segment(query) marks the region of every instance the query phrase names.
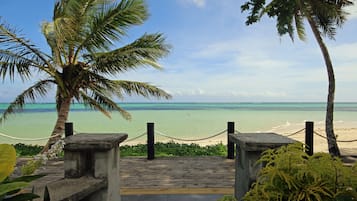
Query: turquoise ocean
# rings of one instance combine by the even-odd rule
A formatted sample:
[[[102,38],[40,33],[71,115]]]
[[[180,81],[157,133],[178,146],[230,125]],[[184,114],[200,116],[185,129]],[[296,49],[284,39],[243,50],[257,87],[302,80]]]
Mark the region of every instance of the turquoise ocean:
[[[296,128],[303,127],[305,121],[313,121],[319,124],[323,124],[325,117],[325,103],[174,103],[167,102],[163,103],[119,103],[120,106],[128,111],[132,116],[132,120],[128,121],[124,119],[117,113],[112,113],[111,120],[99,112],[88,109],[81,104],[73,104],[71,110],[68,121],[73,122],[75,132],[108,133],[128,133],[129,139],[145,133],[147,122],[155,122],[155,130],[168,135],[181,138],[188,138],[192,139],[206,137],[226,129],[228,120],[236,123],[236,130],[243,132],[259,132],[270,131],[280,127],[291,128]],[[11,136],[15,138],[28,138],[30,139],[41,138],[49,136],[53,128],[56,118],[55,104],[51,103],[43,103],[39,104],[28,104],[23,111],[9,117],[0,127],[0,134]],[[336,103],[335,108],[335,125],[348,125],[348,127],[357,127],[357,103]],[[47,140],[20,140],[14,139],[0,135],[0,143],[11,143],[44,144]],[[0,103],[0,112],[2,113],[8,104],[6,103]]]

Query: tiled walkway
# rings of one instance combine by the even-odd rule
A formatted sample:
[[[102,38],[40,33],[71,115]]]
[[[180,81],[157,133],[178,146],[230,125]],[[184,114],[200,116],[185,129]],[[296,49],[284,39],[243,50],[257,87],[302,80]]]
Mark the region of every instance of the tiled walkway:
[[[120,171],[121,187],[120,191],[122,196],[122,201],[151,200],[161,201],[190,200],[203,200],[207,201],[212,200],[216,200],[226,194],[233,195],[234,179],[234,160],[229,160],[222,157],[173,157],[159,158],[149,161],[145,158],[127,157],[120,160]],[[45,185],[49,182],[57,180],[63,177],[63,161],[49,161],[46,166],[41,168],[37,173],[40,174],[46,174],[47,176],[33,182],[37,194],[42,196]]]

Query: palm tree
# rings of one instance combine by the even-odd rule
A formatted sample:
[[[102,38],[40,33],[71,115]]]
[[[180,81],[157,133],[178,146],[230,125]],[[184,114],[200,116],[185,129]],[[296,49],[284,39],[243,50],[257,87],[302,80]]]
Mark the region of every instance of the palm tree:
[[[266,14],[272,18],[276,17],[277,21],[276,25],[278,33],[280,36],[288,34],[293,42],[295,31],[299,38],[304,41],[305,39],[304,19],[306,19],[321,50],[324,59],[328,74],[328,79],[329,83],[325,124],[326,133],[328,144],[329,154],[339,157],[340,153],[334,132],[333,121],[335,86],[335,80],[332,62],[327,48],[321,36],[326,36],[333,40],[336,33],[336,28],[342,26],[346,19],[347,13],[343,11],[343,7],[353,4],[348,0],[272,0],[269,4],[264,0],[250,0],[241,6],[242,12],[246,11],[250,11],[249,15],[247,18],[246,25],[250,25],[259,21],[264,14]]]
[[[163,90],[147,83],[132,81],[111,79],[124,72],[147,66],[162,69],[156,61],[169,54],[170,46],[166,44],[164,36],[159,33],[142,35],[139,39],[119,48],[113,48],[116,42],[120,41],[130,27],[142,24],[148,17],[147,7],[143,0],[122,0],[118,2],[111,0],[57,0],[55,4],[52,22],[46,22],[42,24],[42,31],[51,49],[51,55],[47,54],[23,37],[17,31],[3,22],[0,22],[0,76],[4,79],[8,78],[13,81],[17,75],[24,80],[30,80],[34,73],[41,73],[42,78],[20,94],[9,105],[0,118],[0,123],[7,119],[9,115],[22,109],[28,101],[35,102],[38,97],[45,97],[55,86],[56,92],[57,120],[50,138],[43,151],[47,150],[55,142],[59,139],[64,130],[64,125],[68,117],[71,103],[75,101],[82,103],[92,109],[98,110],[109,117],[112,111],[120,112],[124,118],[130,119],[130,114],[124,110],[114,102],[114,98],[122,99],[127,95],[138,95],[146,97],[150,96],[169,99],[171,96]]]

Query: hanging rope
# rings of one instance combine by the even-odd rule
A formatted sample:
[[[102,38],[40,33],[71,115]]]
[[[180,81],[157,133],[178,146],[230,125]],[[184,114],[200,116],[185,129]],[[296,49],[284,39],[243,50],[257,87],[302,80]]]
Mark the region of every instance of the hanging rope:
[[[357,139],[353,140],[336,140],[336,142],[344,143],[357,142]],[[322,138],[327,139],[329,139],[327,137],[315,131],[314,130],[314,134]],[[334,140],[333,138],[332,140]]]
[[[0,136],[5,137],[11,139],[17,140],[28,141],[34,141],[47,140],[49,139],[58,137],[62,136],[62,134],[58,134],[53,136],[40,138],[21,138],[7,135],[3,133],[0,133]]]
[[[142,137],[146,135],[147,133],[148,132],[144,132],[144,133],[136,137],[128,139],[125,141],[124,142],[124,143],[128,142],[133,141]]]
[[[286,137],[290,137],[298,134],[305,130],[305,128],[301,129],[295,132],[288,135],[286,135]]]
[[[202,141],[210,139],[216,137],[225,133],[226,133],[227,130],[224,130],[216,134],[214,134],[208,137],[196,139],[186,139],[174,137],[167,135],[159,131],[155,131],[155,134],[157,134],[163,137],[165,137],[173,140],[182,141],[193,142],[198,141]]]

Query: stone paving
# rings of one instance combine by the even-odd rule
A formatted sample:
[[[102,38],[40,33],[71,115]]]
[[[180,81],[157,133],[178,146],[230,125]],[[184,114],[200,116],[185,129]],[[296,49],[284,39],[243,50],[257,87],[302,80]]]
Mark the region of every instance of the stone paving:
[[[207,194],[214,196],[226,194],[233,194],[234,180],[234,160],[229,160],[223,157],[210,157],[169,157],[159,158],[150,161],[145,158],[129,157],[120,159],[121,194],[127,196],[126,200],[135,200],[140,198],[140,195],[155,195],[153,199],[159,194],[165,197],[165,200],[176,200],[173,198],[181,197],[185,194],[196,194],[196,196]],[[63,178],[64,172],[63,165],[63,161],[59,160],[55,161],[49,161],[46,166],[40,168],[35,174],[46,174],[46,176],[33,182],[35,188],[35,192],[39,195],[43,194],[45,185],[50,182]]]
[[[132,157],[120,158],[120,165],[121,192],[123,201],[146,200],[168,201],[181,200],[207,200],[215,200],[225,194],[233,194],[235,170],[234,166],[235,164],[234,160],[229,160],[223,157],[210,157],[171,157],[159,158],[150,161],[145,158]],[[61,179],[64,175],[63,160],[54,160],[48,162],[46,166],[39,168],[36,174],[46,174],[46,176],[37,180],[32,183],[35,188],[35,193],[42,196],[44,191],[44,188],[47,183]],[[357,152],[354,148],[353,150],[343,150],[344,154],[343,160],[347,165],[351,165],[357,161]],[[27,160],[20,157],[18,165],[25,162]]]

